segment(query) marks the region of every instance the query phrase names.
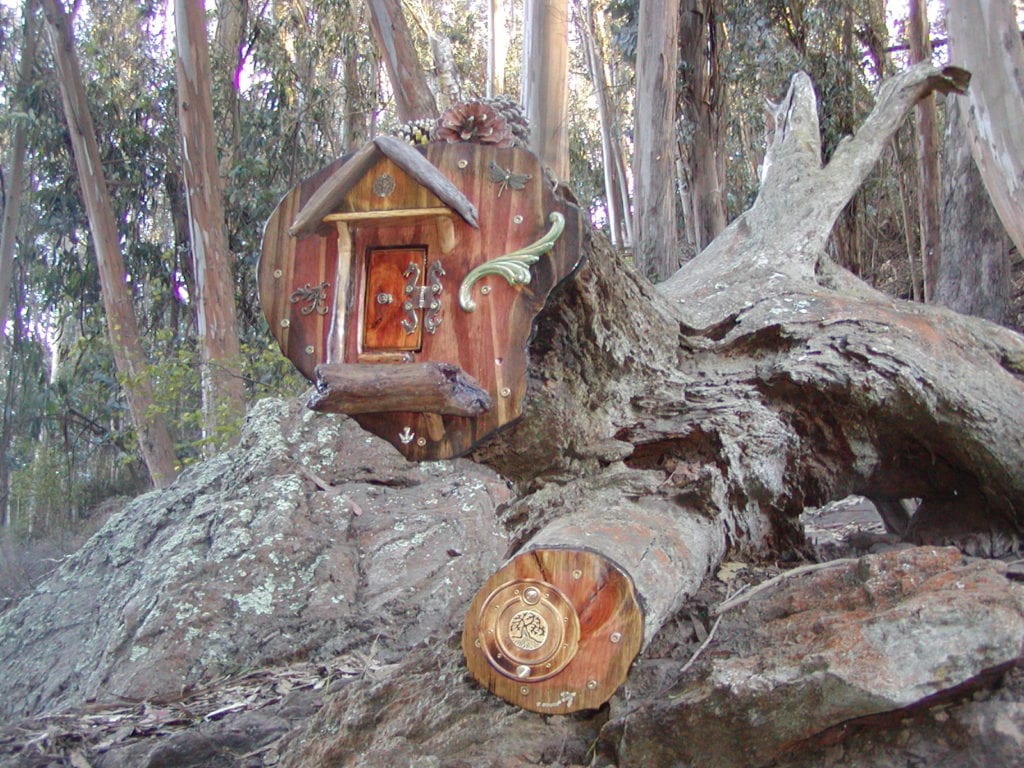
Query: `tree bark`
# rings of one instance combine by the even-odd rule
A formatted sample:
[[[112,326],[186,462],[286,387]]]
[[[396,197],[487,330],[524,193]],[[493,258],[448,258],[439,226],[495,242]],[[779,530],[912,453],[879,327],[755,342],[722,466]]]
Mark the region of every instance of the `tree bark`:
[[[622,195],[622,188],[617,177],[620,163],[616,159],[618,148],[614,135],[616,120],[610,97],[604,62],[599,42],[596,13],[591,3],[580,3],[579,12],[583,22],[580,26],[585,48],[586,57],[597,102],[599,115],[606,205],[610,236],[613,244],[621,246],[625,244],[623,228],[623,221],[626,216],[627,204]]]
[[[154,408],[152,387],[146,371],[146,363],[130,293],[126,284],[126,273],[111,201],[104,177],[94,128],[73,43],[69,18],[58,0],[41,0],[48,24],[50,41],[80,184],[93,238],[112,352],[138,436],[141,452],[155,487],[165,487],[177,476],[178,468],[174,445],[165,421]]]
[[[970,117],[971,150],[990,196],[1008,234],[1020,253],[1024,253],[1024,153],[1024,133],[1019,129],[1024,123],[1024,49],[1014,13],[1015,4],[1001,0],[951,0],[947,5],[947,27],[950,40],[950,60],[975,74],[974,82],[967,95]]]
[[[503,0],[488,0],[488,39],[486,96],[490,98],[505,93],[506,88],[505,77],[505,66],[509,45],[509,36],[506,27],[506,16]]]
[[[408,26],[399,0],[367,0],[370,16],[370,24],[384,60],[395,97],[398,119],[403,122],[419,119],[436,117],[438,113],[437,106],[416,53]]]
[[[524,16],[523,73],[522,93],[527,118],[530,124],[530,144],[533,151],[558,179],[568,181],[570,176],[568,145],[568,0],[527,0]]]
[[[963,100],[956,99],[947,102],[942,176],[944,184],[942,216],[942,245],[935,286],[934,301],[962,313],[984,318],[1006,326],[1013,319],[1012,302],[1012,278],[1009,239],[992,204],[971,153],[966,130]]]
[[[636,264],[642,273],[660,281],[675,272],[680,263],[677,247],[674,151],[676,139],[674,94],[676,85],[679,0],[640,0],[637,48],[635,145],[634,168],[634,238]]]
[[[177,87],[179,126],[189,219],[190,242],[198,291],[198,327],[201,349],[203,432],[210,450],[216,450],[225,439],[236,431],[245,413],[245,394],[241,372],[241,357],[234,298],[234,285],[225,219],[213,117],[204,0],[178,0],[175,5]]]
[[[726,226],[727,221],[724,197],[725,181],[724,148],[720,124],[724,98],[719,62],[719,43],[723,36],[718,0],[688,0],[682,7],[679,36],[680,60],[684,66],[684,87],[679,90],[679,111],[689,131],[688,140],[681,143],[690,208],[685,214],[692,222],[695,249],[699,251],[711,243]]]
[[[0,221],[0,336],[5,336],[9,304],[12,287],[14,255],[25,176],[26,142],[26,122],[19,119],[14,124],[10,147],[2,221]],[[32,69],[36,65],[38,33],[36,19],[36,3],[30,0],[24,6],[23,40],[17,87],[13,108],[19,110],[31,81]]]
[[[938,133],[935,98],[929,94],[915,105],[915,119],[917,131],[918,203],[920,222],[920,240],[923,269],[923,291],[924,301],[929,302],[933,300],[939,264],[941,260],[941,222],[940,207],[941,181],[939,173]],[[932,53],[928,27],[927,10],[922,0],[909,0],[908,33],[911,63],[930,62]]]

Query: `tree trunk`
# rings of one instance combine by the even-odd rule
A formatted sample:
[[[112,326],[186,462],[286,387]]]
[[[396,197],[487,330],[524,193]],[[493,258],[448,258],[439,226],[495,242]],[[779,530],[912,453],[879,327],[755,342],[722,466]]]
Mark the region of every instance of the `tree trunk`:
[[[203,431],[210,451],[218,448],[225,438],[235,433],[245,413],[245,394],[241,372],[241,358],[234,299],[234,287],[217,156],[210,85],[210,71],[204,2],[200,0],[177,0],[175,7],[177,84],[179,125],[189,216],[190,240],[198,292],[198,330],[201,343]]]
[[[708,246],[726,226],[727,221],[724,197],[725,181],[724,148],[720,125],[724,96],[718,59],[720,41],[723,36],[718,0],[689,0],[681,7],[679,36],[680,60],[684,67],[684,87],[679,90],[679,110],[688,130],[688,140],[681,143],[681,152],[687,174],[686,180],[691,208],[684,214],[692,219],[695,249],[699,251]]]
[[[398,119],[403,122],[419,119],[436,117],[438,113],[437,106],[416,53],[408,26],[399,0],[367,0],[370,16],[370,23],[386,67],[395,97]]]
[[[509,36],[506,27],[506,16],[503,0],[488,0],[488,39],[486,95],[490,98],[505,93],[506,88],[505,77],[505,67],[509,44]]]
[[[1003,224],[1019,253],[1024,253],[1024,153],[1024,132],[1020,128],[1024,123],[1024,49],[1014,13],[1016,5],[1005,0],[950,0],[947,5],[947,27],[951,45],[950,60],[976,75],[967,96],[971,119],[968,124],[971,138],[971,150],[990,196]]]
[[[586,53],[586,57],[597,102],[599,115],[606,205],[610,236],[614,245],[622,246],[624,242],[622,222],[625,215],[626,206],[617,177],[618,167],[615,155],[618,148],[614,137],[615,127],[614,110],[610,100],[604,62],[599,46],[597,23],[594,9],[591,3],[582,3],[579,12],[583,22],[580,26]]]
[[[155,487],[165,487],[176,477],[178,468],[174,445],[165,421],[154,407],[152,390],[131,297],[125,281],[126,274],[113,209],[102,171],[101,158],[73,43],[69,19],[58,0],[41,0],[49,28],[49,35],[80,184],[93,238],[112,352],[138,436],[141,453]]]
[[[0,224],[0,336],[5,336],[12,282],[14,255],[25,176],[26,142],[26,120],[15,120],[11,141],[2,220]],[[12,106],[16,110],[20,109],[31,81],[32,70],[36,63],[37,40],[36,3],[30,0],[24,5],[24,31],[16,95]]]
[[[481,449],[476,457],[518,482],[525,496],[506,507],[505,520],[519,545],[532,540],[553,544],[548,532],[574,510],[628,508],[639,501],[660,515],[715,523],[687,542],[695,555],[681,561],[661,589],[677,604],[718,560],[724,550],[735,556],[793,557],[805,547],[798,517],[804,509],[855,493],[878,499],[922,498],[906,535],[916,542],[956,542],[975,554],[1003,553],[1019,544],[1024,497],[1024,338],[985,321],[886,297],[827,259],[824,249],[833,224],[919,97],[934,90],[962,89],[966,73],[920,65],[885,83],[875,108],[857,134],[838,145],[829,164],[822,167],[816,103],[809,77],[797,74],[786,98],[773,108],[777,125],[759,198],[710,246],[657,288],[617,263],[599,240],[589,244],[590,260],[539,321],[531,358],[532,394],[524,419]]]
[[[527,0],[524,16],[523,73],[522,93],[527,118],[530,124],[530,147],[558,179],[568,181],[570,175],[568,145],[568,0]]]
[[[925,302],[932,302],[941,254],[940,180],[938,149],[938,133],[935,98],[930,94],[915,105],[915,117],[917,132],[918,201],[919,205],[921,247],[923,270],[923,292]],[[908,32],[911,64],[931,61],[931,45],[928,30],[927,10],[922,0],[909,0]]]
[[[1012,281],[1009,239],[992,204],[971,153],[965,125],[964,101],[957,99],[946,102],[946,131],[943,156],[944,203],[942,210],[942,245],[935,286],[934,301],[962,313],[984,318],[1006,326],[1013,318],[1012,303]]]
[[[637,52],[634,178],[634,238],[636,264],[642,273],[656,280],[665,279],[678,268],[680,263],[677,247],[674,149],[676,140],[674,99],[677,69],[679,0],[640,0]]]

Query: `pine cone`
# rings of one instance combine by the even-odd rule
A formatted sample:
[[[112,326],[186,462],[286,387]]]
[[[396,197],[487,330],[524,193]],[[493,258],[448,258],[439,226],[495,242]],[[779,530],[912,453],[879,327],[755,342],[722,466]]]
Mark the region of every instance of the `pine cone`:
[[[500,147],[513,147],[516,143],[516,138],[506,119],[490,105],[480,101],[458,104],[448,110],[440,117],[434,139],[444,140],[449,143],[468,142],[492,145]]]
[[[509,96],[503,94],[490,98],[482,99],[481,103],[488,105],[504,118],[516,140],[516,146],[526,147],[529,142],[529,124],[519,104]]]
[[[413,145],[422,145],[429,142],[435,125],[434,120],[422,119],[407,122],[400,125],[393,131],[394,135]]]

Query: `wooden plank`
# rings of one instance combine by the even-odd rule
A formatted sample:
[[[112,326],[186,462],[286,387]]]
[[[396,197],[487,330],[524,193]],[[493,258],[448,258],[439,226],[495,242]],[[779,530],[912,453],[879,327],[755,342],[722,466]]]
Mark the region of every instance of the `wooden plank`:
[[[323,364],[316,367],[316,389],[308,401],[308,407],[315,410],[350,414],[408,412],[474,417],[486,412],[492,407],[491,398],[474,379],[456,365],[440,362],[403,364]]]

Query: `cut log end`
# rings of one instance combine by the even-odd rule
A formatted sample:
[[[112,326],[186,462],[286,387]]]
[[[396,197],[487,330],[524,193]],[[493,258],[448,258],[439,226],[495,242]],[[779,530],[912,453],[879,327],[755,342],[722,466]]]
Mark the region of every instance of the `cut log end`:
[[[498,696],[525,709],[546,714],[560,714],[601,707],[625,680],[630,666],[643,643],[644,621],[631,578],[610,560],[595,552],[570,549],[539,549],[519,554],[489,579],[475,596],[467,614],[462,641],[468,668],[479,683]]]

